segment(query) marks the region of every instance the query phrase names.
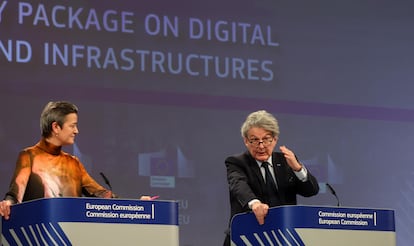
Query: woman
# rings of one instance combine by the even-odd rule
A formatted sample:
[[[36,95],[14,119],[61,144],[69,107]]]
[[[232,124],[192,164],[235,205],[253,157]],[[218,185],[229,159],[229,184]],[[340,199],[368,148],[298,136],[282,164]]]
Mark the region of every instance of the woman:
[[[78,158],[62,151],[62,146],[74,144],[76,136],[79,132],[77,125],[78,121],[78,108],[73,103],[62,101],[48,103],[41,114],[40,123],[42,137],[38,143],[21,151],[18,157],[14,174],[10,184],[9,192],[7,192],[4,200],[0,204],[0,215],[7,219],[10,217],[10,205],[40,198],[63,197],[74,197],[89,196],[107,198],[112,198],[114,194],[100,185],[88,174],[83,165]]]

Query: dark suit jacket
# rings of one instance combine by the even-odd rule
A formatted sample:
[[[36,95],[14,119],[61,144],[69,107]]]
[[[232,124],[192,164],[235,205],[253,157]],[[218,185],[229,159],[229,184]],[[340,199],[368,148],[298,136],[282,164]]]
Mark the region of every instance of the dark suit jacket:
[[[231,156],[226,159],[225,163],[227,170],[227,176],[229,187],[231,211],[231,218],[237,213],[245,212],[249,211],[248,202],[254,199],[258,199],[263,202],[269,201],[265,189],[265,183],[259,167],[255,159],[247,152],[235,156]],[[292,169],[288,165],[286,160],[282,153],[278,152],[274,152],[272,155],[272,162],[278,189],[279,204],[275,206],[284,205],[293,205],[297,204],[297,194],[307,197],[315,195],[318,193],[319,189],[318,183],[315,177],[308,171],[308,179],[305,183],[299,180]]]

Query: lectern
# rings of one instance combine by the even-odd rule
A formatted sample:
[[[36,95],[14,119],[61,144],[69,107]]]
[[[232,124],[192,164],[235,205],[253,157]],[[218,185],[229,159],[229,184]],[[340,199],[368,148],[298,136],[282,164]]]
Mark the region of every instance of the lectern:
[[[151,201],[116,199],[86,198],[49,198],[35,200],[11,206],[11,218],[7,220],[2,219],[1,245],[130,245],[164,245],[179,246],[178,203],[174,201]]]
[[[259,225],[253,213],[244,213],[235,215],[231,222],[231,235],[232,245],[242,246],[247,245],[280,245],[311,246],[339,246],[362,245],[389,246],[396,246],[396,241],[394,211],[385,209],[330,207],[298,206],[282,206],[269,209],[264,225]]]

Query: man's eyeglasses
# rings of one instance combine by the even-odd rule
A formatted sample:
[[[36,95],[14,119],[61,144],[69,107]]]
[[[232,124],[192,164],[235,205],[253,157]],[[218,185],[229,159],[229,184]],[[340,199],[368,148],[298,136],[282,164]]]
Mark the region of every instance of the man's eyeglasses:
[[[255,146],[259,146],[261,143],[265,146],[267,146],[271,144],[273,142],[274,138],[274,137],[269,136],[267,137],[266,137],[262,139],[254,138],[248,139],[249,143]]]

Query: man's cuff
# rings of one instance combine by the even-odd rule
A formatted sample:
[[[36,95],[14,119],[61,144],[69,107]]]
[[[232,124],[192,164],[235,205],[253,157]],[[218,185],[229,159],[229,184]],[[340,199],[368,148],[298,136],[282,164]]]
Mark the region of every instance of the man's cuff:
[[[255,199],[252,200],[248,202],[248,206],[251,210],[253,205],[253,204],[257,202],[261,202],[259,201],[261,200]]]
[[[302,182],[306,182],[308,179],[307,170],[303,164],[301,170],[298,171],[294,171],[294,172],[298,179],[302,181]]]

